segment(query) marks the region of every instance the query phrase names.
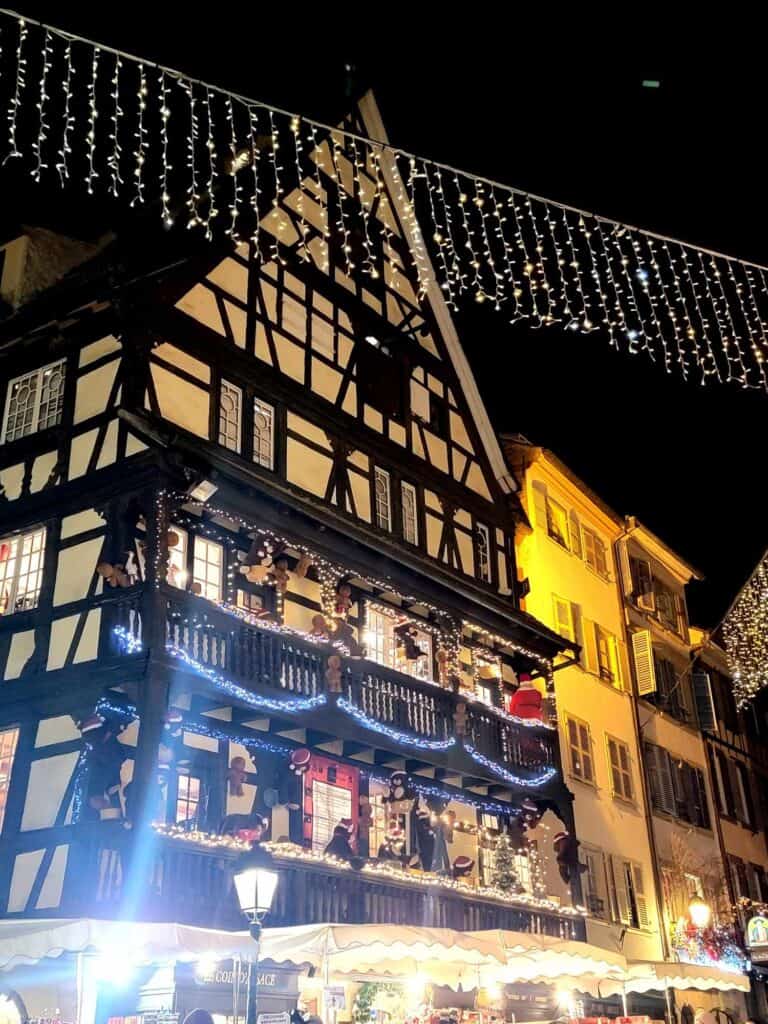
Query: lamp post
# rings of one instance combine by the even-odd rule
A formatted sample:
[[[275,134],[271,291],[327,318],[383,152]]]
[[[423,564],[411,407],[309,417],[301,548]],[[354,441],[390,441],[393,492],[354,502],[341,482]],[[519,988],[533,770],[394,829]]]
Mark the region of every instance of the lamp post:
[[[274,868],[271,855],[257,845],[240,857],[234,870],[234,882],[240,908],[249,921],[249,932],[255,943],[255,954],[253,959],[248,958],[248,965],[246,1007],[246,1024],[252,1024],[251,1015],[251,982],[254,963],[258,963],[260,937],[263,919],[271,908],[279,878]],[[232,980],[236,980],[234,996],[236,1004],[235,1017],[239,1017],[239,964],[236,964]]]

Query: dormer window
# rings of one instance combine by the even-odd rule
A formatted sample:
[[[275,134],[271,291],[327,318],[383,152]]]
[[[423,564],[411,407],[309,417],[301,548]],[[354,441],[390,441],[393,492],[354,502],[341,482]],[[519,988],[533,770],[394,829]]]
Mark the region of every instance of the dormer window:
[[[400,421],[404,420],[406,410],[407,378],[404,354],[399,350],[401,338],[373,325],[355,325],[358,332],[356,378],[357,388],[360,399],[384,415]]]

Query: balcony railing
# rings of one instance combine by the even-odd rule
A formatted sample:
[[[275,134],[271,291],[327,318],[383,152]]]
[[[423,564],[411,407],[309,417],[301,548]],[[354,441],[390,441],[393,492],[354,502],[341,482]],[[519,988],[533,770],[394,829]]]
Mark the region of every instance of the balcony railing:
[[[209,927],[238,929],[245,926],[233,889],[232,870],[238,852],[225,847],[211,848],[157,834],[149,851],[134,852],[135,868],[143,877],[129,874],[130,836],[119,826],[112,828],[106,823],[86,830],[75,858],[70,854],[69,863],[75,865],[68,875],[60,911],[61,915],[107,917],[116,914],[147,920],[170,921]],[[571,939],[584,939],[584,920],[579,916],[519,905],[460,890],[421,886],[404,876],[403,880],[277,856],[275,863],[280,879],[267,924],[273,926],[322,923],[364,923],[403,924],[471,930],[499,928]]]
[[[403,734],[437,749],[442,744],[449,744],[457,734],[455,714],[458,703],[466,703],[464,740],[476,753],[499,766],[534,773],[557,767],[556,732],[542,725],[526,725],[501,711],[467,699],[449,689],[415,678],[370,660],[344,658],[341,686],[342,705],[360,724],[390,731],[390,735]],[[327,657],[338,652],[328,644],[315,643],[298,635],[247,623],[195,596],[175,594],[167,588],[167,643],[205,669],[215,671],[252,693],[270,697],[319,697],[329,691],[326,675]],[[135,599],[124,602],[118,610],[119,624],[139,641],[141,626]]]

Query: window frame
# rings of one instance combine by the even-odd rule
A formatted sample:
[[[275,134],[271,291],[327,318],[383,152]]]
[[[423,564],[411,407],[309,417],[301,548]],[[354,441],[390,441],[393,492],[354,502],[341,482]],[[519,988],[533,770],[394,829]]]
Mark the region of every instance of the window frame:
[[[0,586],[0,618],[22,612],[35,610],[39,605],[40,595],[43,588],[47,538],[46,526],[39,526],[21,532],[0,537],[0,545],[8,544],[11,548],[15,544],[15,553],[9,555],[0,565],[6,565],[12,559],[15,563],[12,575],[10,577],[4,572]],[[24,595],[25,602],[29,597],[30,593],[34,593],[34,603],[28,604],[21,608],[15,607],[19,597],[19,583],[22,578],[26,580]],[[9,578],[8,599],[6,606],[2,606],[2,592]],[[37,564],[34,569],[28,568],[25,572],[21,572],[26,560],[31,567],[33,556],[37,556]],[[26,541],[31,539],[32,545],[31,550],[25,554],[23,548]],[[32,592],[29,588],[29,581],[36,576],[36,585]],[[39,546],[35,546],[35,540],[40,537]]]
[[[412,662],[401,663],[398,659],[398,648],[395,628],[403,623],[398,623],[396,615],[390,615],[379,607],[372,607],[370,602],[366,601],[364,607],[364,624],[363,637],[367,649],[366,654],[367,659],[392,670],[413,678],[429,682],[434,682],[435,665],[434,660],[435,649],[433,633],[417,619],[405,615],[406,620],[420,632],[416,642],[427,648],[424,655]],[[375,643],[376,653],[372,652],[371,635],[382,638],[382,643]],[[416,663],[423,663],[423,668],[416,673],[410,666],[416,667]],[[374,621],[378,624],[376,629],[371,628]],[[379,624],[384,624],[384,629],[377,628]],[[384,653],[378,657],[379,650]]]
[[[581,522],[581,540],[583,552],[583,560],[588,567],[604,580],[610,580],[610,572],[608,558],[608,547],[598,532]],[[592,552],[594,561],[589,557]],[[600,564],[602,559],[602,568]]]
[[[180,773],[177,778],[176,797],[174,807],[174,824],[178,825],[183,822],[194,821],[197,828],[200,828],[200,809],[202,801],[203,780],[200,776],[192,773]],[[187,813],[192,805],[196,811],[194,817],[179,818],[179,808],[181,804],[186,805]],[[197,783],[197,796],[192,796],[189,791],[189,787],[193,781]],[[181,792],[182,784],[187,789],[182,796]]]
[[[635,803],[635,787],[632,772],[632,760],[630,747],[626,742],[606,732],[606,750],[612,794],[614,798],[633,804]],[[612,744],[615,748],[617,756],[615,765],[611,751]],[[617,773],[621,783],[620,788],[616,787]],[[625,756],[626,763],[622,764],[622,752]]]
[[[564,638],[574,643],[576,642],[576,624],[573,612],[573,604],[572,602],[554,593],[552,595],[554,627],[555,631]],[[567,611],[569,633],[562,633],[560,629],[561,621],[561,617],[559,613],[561,608],[565,608]]]
[[[572,777],[589,785],[597,786],[596,777],[593,746],[590,728],[588,722],[566,713],[565,720],[565,729],[566,739],[569,756],[569,767]],[[577,741],[574,745],[571,732],[572,725],[575,731]],[[584,772],[579,766],[589,764],[589,773]]]
[[[60,425],[62,417],[65,390],[67,383],[67,362],[66,357],[21,374],[9,381],[6,388],[0,444],[10,444],[14,442]],[[13,387],[28,378],[34,378],[36,382],[33,408],[32,421],[29,429],[8,440],[8,422],[11,417],[11,408],[13,397]],[[48,422],[44,427],[40,428],[40,408],[42,404],[43,386],[43,374],[61,368],[62,378],[56,400],[57,408],[55,418],[52,422]]]
[[[208,600],[219,602],[223,599],[226,555],[225,545],[218,541],[193,532],[191,550],[191,571],[188,577],[192,584],[198,583],[202,586],[200,596]],[[207,592],[207,588],[212,585],[208,579],[207,566],[216,566],[216,563],[198,555],[198,545],[201,550],[215,547],[221,552],[218,564],[218,582],[216,588],[216,597],[211,597]],[[197,566],[199,561],[206,566],[206,577],[198,577]]]
[[[418,492],[416,486],[408,481],[400,480],[401,498],[401,520],[403,540],[414,547],[419,547],[419,513]],[[407,507],[406,494],[409,495],[408,501],[412,502],[412,532],[407,528]]]
[[[19,743],[20,729],[16,724],[0,728],[0,836],[2,834],[5,823],[5,817],[9,793],[12,784],[14,765]],[[5,737],[12,733],[12,743],[9,750],[5,750]],[[7,763],[7,769],[3,766]]]
[[[392,478],[389,471],[378,465],[374,464],[373,481],[374,511],[374,522],[377,528],[391,534],[393,523],[392,492]],[[382,513],[382,508],[384,503],[380,501],[379,481],[385,482],[386,505]]]
[[[570,551],[569,536],[569,522],[568,509],[546,493],[545,497],[546,505],[547,535],[566,551]],[[556,529],[555,516],[552,511],[556,511],[558,515],[562,520],[562,530]]]
[[[222,377],[219,383],[218,404],[218,429],[217,438],[218,444],[227,450],[233,451],[237,454],[242,454],[242,435],[244,396],[243,389]],[[234,439],[234,444],[228,443],[229,439],[225,421],[229,418],[223,407],[223,401],[226,392],[230,392],[237,396],[236,419]]]
[[[491,531],[490,527],[483,523],[475,521],[473,534],[475,554],[476,570],[476,577],[482,582],[490,584],[493,582],[493,563],[491,553]],[[486,554],[485,561],[485,569],[483,569],[483,560],[481,556],[482,549],[480,541],[481,537],[485,539],[485,550]]]
[[[250,413],[251,447],[251,460],[254,464],[270,471],[275,471],[275,446],[276,412],[275,406],[263,400],[257,396],[254,396]],[[268,456],[262,457],[262,448],[261,443],[257,444],[257,432],[256,417],[259,413],[266,414],[269,429]]]

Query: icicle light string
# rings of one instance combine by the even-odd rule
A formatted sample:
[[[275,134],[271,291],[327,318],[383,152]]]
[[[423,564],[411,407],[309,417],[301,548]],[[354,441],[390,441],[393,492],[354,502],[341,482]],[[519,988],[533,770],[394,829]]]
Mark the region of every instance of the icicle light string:
[[[532,328],[555,324],[584,333],[602,329],[614,348],[643,353],[689,381],[731,381],[745,388],[768,391],[768,294],[764,267],[630,226],[419,156],[365,136],[348,125],[331,126],[221,88],[128,53],[40,23],[0,7],[9,29],[3,26],[0,74],[7,124],[4,163],[24,164],[37,182],[54,163],[44,157],[47,144],[55,147],[60,184],[83,175],[89,194],[102,189],[115,196],[127,193],[132,206],[156,200],[164,225],[173,223],[172,208],[186,203],[187,223],[211,238],[219,231],[236,241],[242,213],[257,222],[265,214],[259,199],[271,200],[271,216],[260,224],[270,234],[269,257],[283,264],[290,249],[328,269],[333,244],[347,273],[381,274],[379,245],[389,249],[391,229],[387,189],[402,215],[418,294],[425,297],[437,284],[453,310],[460,296],[489,303],[512,323],[523,320]],[[171,119],[172,83],[185,92],[190,108]],[[259,226],[250,226],[253,255],[259,256]],[[132,135],[130,171],[123,121]],[[62,91],[49,89],[54,69]]]

